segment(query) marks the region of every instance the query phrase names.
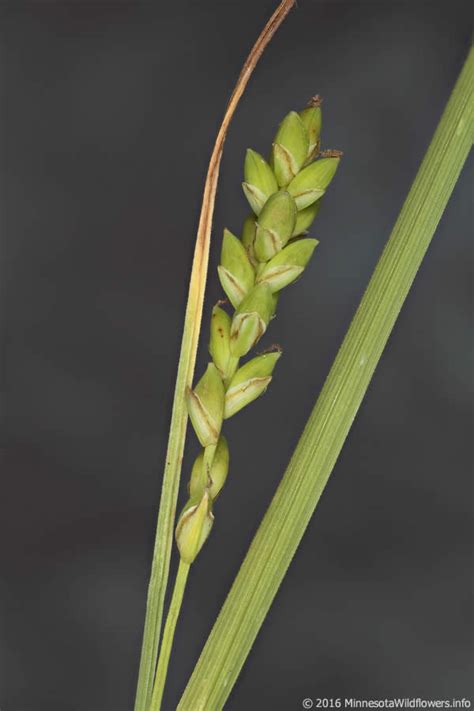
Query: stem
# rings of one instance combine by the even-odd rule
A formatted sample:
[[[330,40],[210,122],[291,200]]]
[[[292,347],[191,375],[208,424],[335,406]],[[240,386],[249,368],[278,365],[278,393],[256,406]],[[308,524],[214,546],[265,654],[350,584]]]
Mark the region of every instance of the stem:
[[[180,559],[180,561],[172,597],[163,633],[153,690],[149,711],[160,711],[161,704],[166,678],[176,625],[180,610],[190,568],[189,564]]]
[[[209,254],[211,228],[220,163],[227,131],[238,103],[257,64],[266,47],[294,4],[295,0],[282,0],[259,36],[243,67],[229,101],[212,153],[207,174],[193,260],[175,390],[157,526],[148,593],[142,646],[135,704],[135,711],[148,711],[156,665],[165,594],[168,580],[176,506],[187,425],[187,412],[185,402],[186,388],[191,386],[193,377],[201,323]]]
[[[452,192],[472,144],[474,109],[474,53],[471,49],[442,117],[388,242],[378,263],[289,465],[229,593],[178,706],[178,711],[219,711],[223,706],[237,678],[329,478],[396,320]]]

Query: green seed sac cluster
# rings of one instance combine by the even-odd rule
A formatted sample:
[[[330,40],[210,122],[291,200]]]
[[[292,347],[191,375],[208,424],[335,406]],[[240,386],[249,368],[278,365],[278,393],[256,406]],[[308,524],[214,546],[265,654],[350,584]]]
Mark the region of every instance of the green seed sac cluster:
[[[193,466],[189,486],[189,498],[178,520],[176,538],[181,557],[186,563],[192,563],[208,536],[213,524],[213,503],[224,485],[229,469],[229,450],[227,442],[221,432],[223,422],[265,392],[282,351],[277,349],[255,356],[240,366],[240,359],[246,356],[262,337],[275,313],[280,292],[302,274],[318,242],[305,236],[320,208],[320,202],[337,169],[341,154],[336,151],[320,153],[321,113],[319,97],[315,97],[303,111],[289,113],[281,123],[274,139],[269,163],[261,154],[249,149],[245,157],[243,190],[253,212],[245,221],[240,239],[226,229],[223,238],[221,261],[218,271],[221,284],[234,311],[232,316],[222,309],[222,301],[212,309],[209,350],[212,360],[196,386],[187,392],[187,407],[194,430],[203,448]]]

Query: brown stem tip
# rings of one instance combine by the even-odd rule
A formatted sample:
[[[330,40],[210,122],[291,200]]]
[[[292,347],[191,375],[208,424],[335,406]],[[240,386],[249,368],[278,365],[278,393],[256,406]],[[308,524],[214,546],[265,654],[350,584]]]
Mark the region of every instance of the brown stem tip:
[[[262,351],[258,352],[258,355],[264,355],[270,353],[279,352],[277,353],[282,353],[283,351],[282,347],[278,344],[272,344],[272,345],[268,347]]]
[[[310,98],[310,99],[307,103],[307,107],[310,108],[316,108],[320,107],[323,102],[323,100],[321,96],[317,94]]]
[[[343,152],[339,150],[335,149],[326,149],[320,153],[319,157],[324,158],[339,158],[343,156]]]

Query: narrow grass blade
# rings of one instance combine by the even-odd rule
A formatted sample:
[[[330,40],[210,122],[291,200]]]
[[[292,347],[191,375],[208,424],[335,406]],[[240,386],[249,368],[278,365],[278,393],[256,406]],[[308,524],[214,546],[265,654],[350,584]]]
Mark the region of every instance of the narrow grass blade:
[[[199,337],[208,264],[211,228],[220,163],[227,131],[236,108],[257,63],[266,47],[294,4],[295,0],[282,0],[264,28],[251,51],[243,67],[231,96],[212,153],[207,174],[193,262],[173,405],[155,542],[149,586],[135,706],[135,711],[147,711],[153,686],[165,595],[168,579],[176,506],[187,425],[187,411],[185,403],[185,391],[192,383]]]
[[[474,54],[471,50],[388,242],[383,252],[282,481],[254,539],[178,706],[178,711],[217,711],[222,708],[231,691],[327,482],[401,308],[455,185],[472,143],[474,111]]]

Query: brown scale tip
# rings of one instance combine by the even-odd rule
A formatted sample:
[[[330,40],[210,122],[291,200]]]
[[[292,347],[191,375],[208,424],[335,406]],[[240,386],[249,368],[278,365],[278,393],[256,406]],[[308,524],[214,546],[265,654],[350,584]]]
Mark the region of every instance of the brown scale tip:
[[[307,107],[310,108],[316,108],[320,107],[323,101],[322,97],[321,96],[317,94],[310,98],[310,99],[307,103]]]
[[[225,305],[229,303],[228,300],[229,299],[219,299],[215,305],[215,306],[220,307]]]
[[[331,158],[329,157],[339,158],[343,156],[343,152],[339,150],[335,149],[329,149],[322,151],[319,155],[319,157],[324,158]]]
[[[272,344],[272,345],[268,347],[262,351],[258,352],[258,355],[264,355],[270,353],[279,352],[277,353],[282,353],[283,351],[282,347],[278,344]]]

